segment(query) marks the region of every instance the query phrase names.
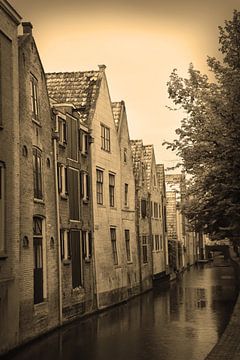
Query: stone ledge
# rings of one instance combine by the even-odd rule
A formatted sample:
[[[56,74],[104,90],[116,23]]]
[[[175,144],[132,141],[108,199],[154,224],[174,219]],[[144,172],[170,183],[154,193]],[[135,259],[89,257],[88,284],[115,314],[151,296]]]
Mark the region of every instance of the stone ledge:
[[[239,294],[230,320],[224,332],[221,337],[217,343],[210,352],[204,360],[240,360],[240,296]],[[236,257],[236,256],[232,248],[230,248],[230,255],[231,259],[236,275],[238,283],[240,278],[240,258]]]

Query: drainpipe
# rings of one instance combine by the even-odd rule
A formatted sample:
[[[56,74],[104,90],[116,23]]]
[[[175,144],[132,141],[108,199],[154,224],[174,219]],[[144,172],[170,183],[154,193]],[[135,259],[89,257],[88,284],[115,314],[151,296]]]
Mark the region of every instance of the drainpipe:
[[[58,254],[58,267],[59,293],[59,325],[62,325],[62,274],[61,259],[61,255],[60,234],[60,218],[59,207],[58,186],[58,181],[57,160],[57,145],[58,133],[54,131],[53,136],[54,163],[55,183],[55,192],[56,216],[57,234]]]

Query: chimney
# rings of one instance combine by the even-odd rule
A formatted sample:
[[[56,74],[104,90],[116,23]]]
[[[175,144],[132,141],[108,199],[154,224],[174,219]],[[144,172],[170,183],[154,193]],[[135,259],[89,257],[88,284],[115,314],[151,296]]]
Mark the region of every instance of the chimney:
[[[32,26],[31,22],[22,22],[23,30],[23,34],[28,34],[32,35],[32,30],[33,26]]]
[[[106,70],[106,65],[98,65],[99,70],[103,72],[104,72],[105,68]]]

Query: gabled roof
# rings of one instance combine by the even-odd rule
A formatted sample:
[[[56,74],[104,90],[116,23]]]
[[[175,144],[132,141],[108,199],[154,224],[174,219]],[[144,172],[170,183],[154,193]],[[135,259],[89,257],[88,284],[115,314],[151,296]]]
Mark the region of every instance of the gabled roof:
[[[102,71],[87,71],[83,72],[70,72],[50,73],[46,74],[47,85],[49,96],[54,99],[59,103],[70,103],[74,105],[80,113],[80,119],[85,122],[88,121],[89,117],[90,111],[94,106],[98,97],[102,76]]]
[[[113,116],[115,124],[117,131],[118,131],[121,118],[124,105],[124,102],[122,101],[120,102],[112,102],[112,108]]]
[[[147,186],[149,190],[151,187],[152,174],[152,170],[153,152],[153,145],[147,145],[143,146],[143,158],[145,162],[146,166],[146,176]]]
[[[142,163],[143,145],[143,141],[141,140],[130,140],[131,149],[132,151],[133,165],[134,175],[136,180],[140,180],[141,176]]]

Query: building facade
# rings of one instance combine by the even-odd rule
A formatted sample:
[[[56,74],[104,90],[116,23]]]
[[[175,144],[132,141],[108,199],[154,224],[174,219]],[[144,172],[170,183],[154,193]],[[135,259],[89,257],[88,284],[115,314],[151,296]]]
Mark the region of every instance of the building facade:
[[[19,296],[20,306],[19,319],[20,343],[24,342],[45,332],[59,325],[60,310],[59,303],[59,264],[57,226],[56,191],[54,160],[52,137],[52,130],[51,115],[44,71],[32,33],[32,23],[23,23],[23,35],[19,37],[19,77],[20,109],[19,116],[20,132],[19,141],[20,163],[20,230],[19,249],[20,253],[19,266],[20,277],[19,282]]]
[[[17,33],[21,18],[19,14],[13,9],[7,1],[1,0],[0,3],[0,324],[0,353],[5,351],[17,345],[19,337],[19,280],[20,276],[19,267],[19,243],[20,221],[20,206],[19,208],[20,194],[19,175],[20,171],[19,154],[19,115],[18,62],[18,44]]]
[[[140,273],[139,252],[140,254],[139,243],[136,234],[136,216],[135,205],[136,201],[135,196],[135,182],[133,170],[133,161],[128,126],[126,110],[124,101],[112,103],[112,107],[115,124],[117,131],[120,150],[120,156],[121,166],[120,170],[121,174],[121,208],[122,230],[123,241],[125,242],[128,289],[128,296],[130,297],[140,293]]]

